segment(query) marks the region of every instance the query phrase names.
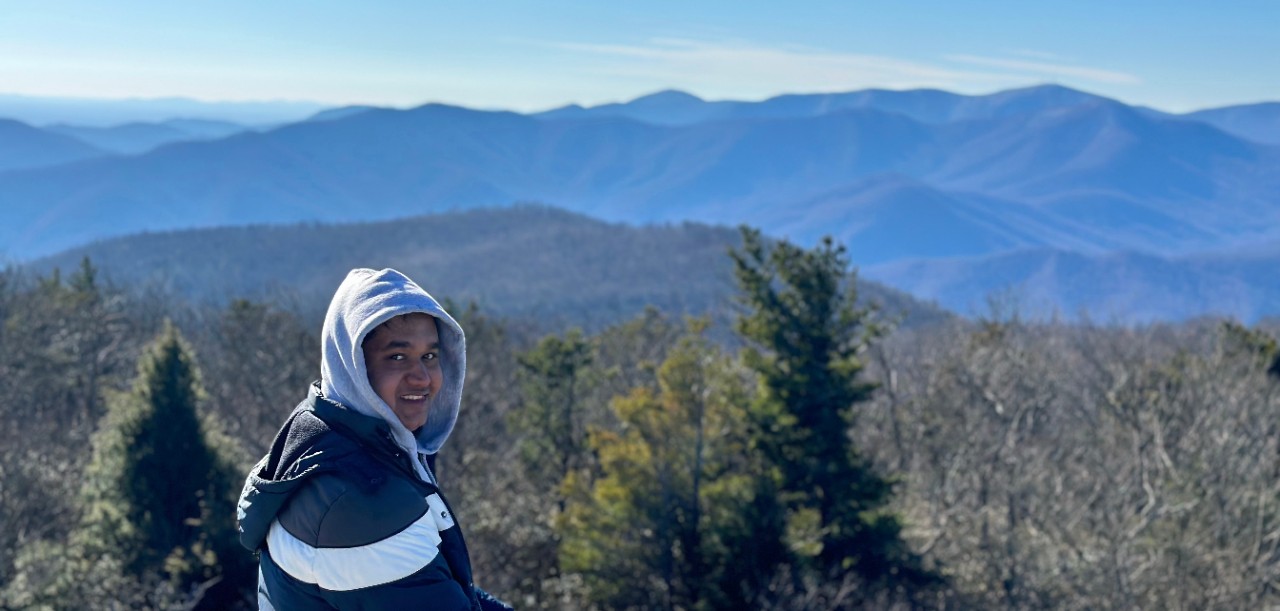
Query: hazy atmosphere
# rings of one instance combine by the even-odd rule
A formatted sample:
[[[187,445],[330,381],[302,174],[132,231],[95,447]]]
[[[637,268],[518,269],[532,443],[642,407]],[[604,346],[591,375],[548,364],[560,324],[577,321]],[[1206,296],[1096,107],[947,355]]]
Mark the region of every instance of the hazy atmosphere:
[[[1280,4],[1272,0],[1205,2],[670,2],[628,3],[250,2],[0,2],[0,609],[245,610],[301,592],[331,608],[457,604],[475,610],[1280,609],[1280,61]],[[400,327],[359,317],[382,293],[333,294],[345,278],[376,278],[406,304]],[[334,540],[303,527],[338,504],[352,498],[355,529]],[[322,328],[331,299],[353,318]],[[356,358],[322,361],[322,345]]]
[[[1280,55],[1280,42],[1274,34],[1280,8],[1266,0],[1161,3],[1090,0],[1050,5],[1005,1],[970,2],[806,1],[784,4],[760,2],[653,2],[642,4],[498,1],[481,4],[397,1],[359,3],[229,1],[215,6],[133,1],[106,3],[77,0],[54,3],[19,0],[5,2],[0,32],[0,78],[4,93],[38,96],[106,98],[188,97],[206,101],[286,100],[407,107],[429,102],[528,112],[573,103],[586,105],[622,101],[661,89],[678,88],[708,99],[757,100],[783,93],[835,92],[869,88],[938,88],[968,95],[1044,83],[1058,83],[1171,113],[1280,99],[1280,76],[1271,58]]]

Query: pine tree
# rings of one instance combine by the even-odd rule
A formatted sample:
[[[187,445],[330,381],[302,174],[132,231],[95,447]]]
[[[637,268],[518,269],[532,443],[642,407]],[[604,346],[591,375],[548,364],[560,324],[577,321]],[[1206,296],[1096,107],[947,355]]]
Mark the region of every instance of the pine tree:
[[[247,579],[249,556],[236,548],[233,518],[234,464],[232,446],[203,422],[196,409],[202,395],[195,359],[175,328],[167,322],[159,337],[149,346],[139,360],[137,377],[132,391],[111,398],[106,419],[94,440],[93,456],[86,470],[83,495],[84,517],[71,542],[88,558],[109,558],[126,574],[144,581],[151,576],[160,576],[181,595],[198,595],[201,608],[225,608]]]
[[[774,549],[769,549],[770,534],[749,510],[761,478],[757,463],[744,451],[743,406],[746,402],[741,377],[728,358],[701,336],[706,322],[696,321],[689,334],[678,342],[658,369],[658,391],[643,385],[611,402],[621,430],[593,430],[589,445],[599,459],[601,476],[591,481],[572,476],[565,482],[571,502],[557,527],[565,534],[562,555],[567,570],[583,574],[592,599],[606,608],[731,609],[757,607],[753,593],[765,590],[780,548],[780,525],[773,529]]]
[[[583,398],[587,395],[588,374],[592,361],[591,346],[577,329],[567,332],[564,337],[548,336],[539,341],[536,347],[520,357],[524,404],[512,414],[514,428],[523,434],[521,449],[525,463],[532,476],[550,491],[555,489],[569,472],[581,467],[585,449],[586,433],[583,423]]]
[[[870,398],[874,385],[860,381],[861,353],[881,332],[868,309],[858,307],[845,249],[828,238],[811,251],[783,242],[768,246],[757,231],[743,227],[743,248],[731,252],[743,310],[736,329],[749,344],[743,360],[760,375],[761,391],[753,410],[756,446],[781,472],[780,500],[789,511],[788,528],[791,548],[796,551],[797,568],[817,573],[818,580],[840,580],[852,574],[871,588],[909,589],[936,581],[902,541],[900,520],[886,508],[893,489],[889,481],[877,474],[852,444],[849,431],[855,423],[855,408]]]
[[[592,359],[591,345],[576,328],[561,336],[546,336],[533,349],[519,356],[522,403],[507,416],[513,430],[520,434],[518,443],[524,470],[535,493],[549,505],[554,503],[555,511],[542,513],[547,519],[531,524],[525,549],[534,551],[539,559],[536,567],[530,568],[526,583],[540,606],[545,595],[560,596],[569,585],[561,579],[560,539],[553,522],[567,505],[561,490],[561,483],[569,473],[583,468],[586,457],[586,434],[583,410]]]

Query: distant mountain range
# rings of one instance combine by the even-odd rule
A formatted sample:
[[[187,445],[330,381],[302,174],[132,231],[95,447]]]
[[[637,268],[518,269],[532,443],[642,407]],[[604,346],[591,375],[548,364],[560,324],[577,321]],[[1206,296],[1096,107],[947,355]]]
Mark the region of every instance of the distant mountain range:
[[[0,118],[0,172],[59,165],[105,155],[104,151],[76,138],[36,128],[21,122]]]
[[[0,93],[0,116],[38,126],[61,124],[94,127],[111,127],[129,123],[153,123],[179,119],[222,121],[255,126],[274,125],[301,120],[327,108],[325,104],[303,101],[274,101],[210,102],[181,97],[117,99],[101,99],[35,96]]]
[[[925,295],[959,312],[986,314],[995,306],[1007,312],[1015,308],[1023,316],[1036,319],[1059,318],[1067,320],[1089,319],[1102,324],[1183,320],[1203,316],[1224,316],[1250,322],[1280,314],[1280,247],[1267,252],[1201,255],[1171,258],[1128,252],[1089,256],[1071,252],[1043,249],[1015,251],[985,257],[902,261],[861,268],[862,277],[888,283],[913,295]]]
[[[747,223],[806,244],[830,233],[848,245],[856,263],[873,270],[877,278],[965,311],[991,287],[1033,286],[1066,307],[1069,279],[1035,268],[1042,280],[1028,285],[1029,267],[992,263],[1041,252],[1041,261],[1096,261],[1095,275],[1113,267],[1108,261],[1159,261],[1206,281],[1180,284],[1200,291],[1221,268],[1193,263],[1215,253],[1266,250],[1280,235],[1280,103],[1171,115],[1056,86],[1043,86],[974,97],[929,90],[782,96],[761,102],[708,102],[680,92],[663,92],[621,104],[562,108],[530,115],[430,105],[408,110],[357,107],[324,111],[305,121],[263,131],[244,131],[205,141],[191,138],[132,156],[59,149],[47,142],[44,167],[12,165],[0,173],[0,240],[10,258],[29,259],[102,238],[146,231],[256,223],[371,221],[524,201],[543,202],[610,221]],[[1200,310],[1248,314],[1208,299]],[[944,286],[924,278],[976,278],[984,280]],[[1275,281],[1249,272],[1246,283]],[[1280,310],[1280,304],[1262,303],[1257,311]],[[1152,283],[1173,273],[1151,271]]]
[[[1280,101],[1203,110],[1187,114],[1186,117],[1205,122],[1236,136],[1263,143],[1280,144]]]
[[[606,104],[589,108],[571,105],[535,114],[540,118],[569,119],[593,117],[620,117],[661,125],[687,125],[700,122],[742,119],[770,119],[818,116],[846,110],[872,109],[901,114],[920,122],[936,124],[960,121],[998,118],[1075,106],[1107,99],[1095,95],[1063,87],[1044,86],[1000,92],[985,96],[968,96],[932,89],[898,91],[874,89],[843,93],[782,95],[760,102],[726,101],[706,101],[684,92],[673,90],[661,91],[624,103]],[[1151,117],[1161,119],[1187,119],[1207,123],[1236,136],[1261,143],[1280,144],[1280,101],[1209,109],[1179,115],[1142,107],[1135,109]]]
[[[48,131],[72,137],[106,152],[125,155],[144,153],[166,144],[217,139],[249,130],[247,126],[230,122],[194,119],[172,119],[153,123],[135,122],[108,127],[99,127],[59,124],[47,127]]]
[[[418,280],[439,298],[448,298],[460,305],[475,301],[486,314],[525,319],[546,330],[578,326],[593,330],[637,316],[650,304],[669,314],[711,315],[727,331],[733,316],[731,301],[735,291],[729,249],[741,243],[736,229],[690,223],[642,227],[608,223],[549,207],[518,206],[420,216],[376,223],[318,224],[216,228],[144,234],[104,240],[29,263],[31,270],[42,275],[55,269],[72,270],[87,256],[109,279],[135,286],[154,287],[201,302],[224,304],[235,298],[291,300],[318,323],[333,292],[348,270],[357,267],[393,267]],[[941,309],[874,282],[859,281],[860,301],[881,304],[886,315],[909,326],[925,324],[951,316]]]

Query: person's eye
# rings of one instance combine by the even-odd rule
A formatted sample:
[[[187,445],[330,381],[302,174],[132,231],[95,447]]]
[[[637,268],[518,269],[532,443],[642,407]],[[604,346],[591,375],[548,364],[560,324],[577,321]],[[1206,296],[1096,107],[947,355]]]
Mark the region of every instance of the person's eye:
[[[428,361],[435,360],[438,358],[437,354],[435,353],[428,353],[423,356],[423,359]]]
[[[389,360],[396,361],[401,361],[405,359],[405,355],[396,353],[398,354],[393,354],[389,356]]]

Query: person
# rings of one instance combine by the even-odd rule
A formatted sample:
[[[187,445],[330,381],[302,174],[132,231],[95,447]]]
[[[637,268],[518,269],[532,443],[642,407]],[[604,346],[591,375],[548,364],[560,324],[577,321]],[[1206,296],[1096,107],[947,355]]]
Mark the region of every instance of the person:
[[[333,296],[322,329],[321,378],[284,422],[268,453],[249,473],[237,509],[241,544],[259,553],[259,609],[298,610],[325,609],[425,609],[498,611],[512,609],[475,586],[467,550],[455,513],[441,492],[435,471],[435,458],[453,430],[459,411],[466,365],[465,338],[462,328],[426,291],[396,270],[352,269]]]

